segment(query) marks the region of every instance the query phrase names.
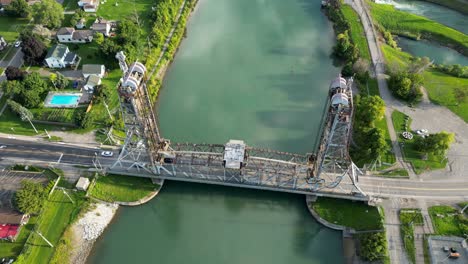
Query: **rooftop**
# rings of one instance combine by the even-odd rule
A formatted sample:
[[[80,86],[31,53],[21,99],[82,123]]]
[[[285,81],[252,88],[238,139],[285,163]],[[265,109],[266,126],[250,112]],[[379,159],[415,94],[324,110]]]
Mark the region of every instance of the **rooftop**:
[[[69,35],[73,34],[74,30],[75,32],[74,28],[68,27],[63,27],[59,29],[56,34],[59,35]]]
[[[94,74],[98,74],[96,75],[102,74],[102,70],[104,67],[104,65],[98,64],[84,64],[82,67],[82,71],[83,75]]]
[[[7,224],[14,224],[18,225],[22,224],[23,219],[24,215],[12,209],[8,208],[0,208],[0,225]]]
[[[49,50],[47,54],[46,58],[52,57],[56,57],[61,58],[67,53],[68,49],[69,48],[65,45],[61,44],[57,44],[50,49]]]
[[[245,148],[246,146],[243,140],[231,140],[225,145],[224,154],[225,168],[236,169],[240,169],[245,156]]]

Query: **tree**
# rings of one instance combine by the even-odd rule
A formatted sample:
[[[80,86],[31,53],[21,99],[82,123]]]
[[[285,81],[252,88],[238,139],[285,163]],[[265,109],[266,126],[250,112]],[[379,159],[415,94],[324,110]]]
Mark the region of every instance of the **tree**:
[[[18,94],[23,90],[23,86],[21,82],[16,80],[12,80],[12,81],[3,82],[2,85],[3,90],[4,90],[6,95],[14,97],[14,96]]]
[[[355,119],[357,124],[361,127],[375,127],[375,122],[380,120],[384,117],[385,109],[385,102],[378,96],[364,96],[359,99],[356,105],[356,112]]]
[[[368,144],[366,144],[368,157],[366,158],[375,159],[384,156],[387,151],[388,147],[387,143],[385,139],[385,134],[383,130],[378,128],[373,128],[371,129],[365,133],[366,140],[364,141]]]
[[[58,72],[56,73],[52,73],[49,75],[49,79],[50,81],[54,86],[56,88],[62,89],[68,86],[69,82],[69,81],[65,76]]]
[[[396,96],[405,100],[412,101],[418,101],[422,97],[422,93],[420,87],[423,83],[423,77],[419,74],[415,73],[399,72],[391,74],[388,84],[390,89]]]
[[[79,8],[75,10],[75,12],[70,20],[70,25],[74,27],[78,22],[81,18],[85,17],[85,13],[83,9]]]
[[[429,153],[433,153],[441,155],[446,153],[449,148],[451,143],[454,142],[454,134],[445,131],[441,131],[443,132],[432,134],[427,135],[429,136],[423,137],[417,137],[415,144],[416,149],[422,152]]]
[[[33,5],[33,16],[34,20],[37,24],[41,24],[49,28],[56,28],[60,26],[64,18],[63,10],[63,6],[54,0],[43,0]]]
[[[30,32],[23,32],[20,37],[22,41],[22,50],[24,54],[24,59],[27,63],[36,65],[42,63],[46,55],[46,48],[45,44],[41,41],[39,37],[35,35]]]
[[[15,199],[18,209],[22,212],[27,214],[31,214],[38,213],[42,207],[46,196],[44,189],[44,187],[41,183],[37,183],[32,181],[23,180],[21,183],[22,187],[19,191],[17,191],[15,195]]]
[[[387,247],[385,235],[382,231],[378,233],[367,233],[359,235],[360,247],[360,255],[364,260],[373,261],[380,259],[386,255],[386,249]]]
[[[31,8],[27,2],[26,0],[14,0],[6,7],[6,11],[12,15],[14,16],[26,18],[30,16],[31,12]]]
[[[104,41],[104,35],[102,33],[98,32],[95,35],[94,42],[95,40],[96,44],[101,45]]]
[[[18,68],[13,66],[8,66],[5,71],[5,73],[7,80],[11,81],[12,80],[23,80],[24,76],[25,76],[25,72]]]
[[[28,108],[32,108],[37,107],[42,103],[43,98],[49,89],[47,83],[41,77],[37,71],[26,76],[22,82],[14,81],[7,82],[13,84],[6,84],[6,93],[12,95],[14,100]]]
[[[17,113],[20,117],[22,121],[30,121],[33,119],[33,115],[28,109],[24,107],[20,104],[12,100],[8,99],[7,102],[8,106],[12,109],[13,112]]]

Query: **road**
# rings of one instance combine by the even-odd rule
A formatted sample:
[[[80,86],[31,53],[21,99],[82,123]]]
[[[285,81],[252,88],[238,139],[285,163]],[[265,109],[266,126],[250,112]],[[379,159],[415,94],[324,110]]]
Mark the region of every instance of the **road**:
[[[7,68],[5,67],[11,66],[18,67],[18,68],[22,66],[23,62],[23,57],[24,55],[20,48],[16,48],[14,51],[15,53],[14,55],[6,65],[2,65],[2,67]],[[7,79],[6,78],[5,74],[2,73],[2,75],[0,75],[0,82],[1,82]]]
[[[114,157],[104,157],[100,156],[101,150],[94,147],[89,147],[69,145],[59,142],[42,142],[21,140],[13,138],[0,138],[0,145],[6,145],[6,147],[0,150],[0,158],[20,162],[28,161],[34,163],[54,164],[56,167],[61,164],[70,165],[93,166],[93,160],[97,157],[102,166],[110,166],[116,161],[117,153],[114,153]],[[359,179],[359,184],[365,193],[371,196],[387,198],[414,198],[458,200],[464,200],[468,198],[468,185],[463,180],[433,180],[427,181],[400,179],[392,179],[376,177],[362,176]]]

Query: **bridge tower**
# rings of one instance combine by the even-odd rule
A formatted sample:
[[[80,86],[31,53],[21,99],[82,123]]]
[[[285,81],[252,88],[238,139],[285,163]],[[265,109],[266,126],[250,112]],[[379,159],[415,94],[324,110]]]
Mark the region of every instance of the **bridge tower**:
[[[158,164],[158,154],[160,150],[167,148],[169,142],[165,140],[161,139],[152,107],[146,87],[146,68],[141,62],[135,62],[128,66],[125,60],[126,58],[122,51],[117,53],[116,57],[119,61],[119,65],[123,73],[123,77],[119,80],[118,89],[122,118],[125,126],[126,136],[124,144],[117,160],[111,167],[112,168],[119,166],[129,170],[133,168],[145,170],[150,173],[154,173],[155,164]]]
[[[353,78],[346,80],[340,76],[331,82],[329,92],[329,99],[327,103],[327,112],[318,149],[313,174],[311,180],[323,183],[328,188],[335,188],[343,181],[345,177],[348,177],[354,187],[353,192],[365,195],[358,186],[358,175],[362,173],[354,163],[349,155],[349,146],[350,136],[352,132],[353,104],[353,99],[352,88]]]

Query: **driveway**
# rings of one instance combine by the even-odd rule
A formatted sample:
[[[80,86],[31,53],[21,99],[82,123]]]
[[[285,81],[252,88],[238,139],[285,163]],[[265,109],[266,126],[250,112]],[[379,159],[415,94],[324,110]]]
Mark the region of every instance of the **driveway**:
[[[18,67],[18,68],[22,66],[23,62],[23,57],[24,55],[20,48],[16,49],[16,52],[9,62],[5,65],[3,63],[1,67],[5,67],[11,66]],[[0,82],[6,80],[6,77],[3,73],[0,77]]]

